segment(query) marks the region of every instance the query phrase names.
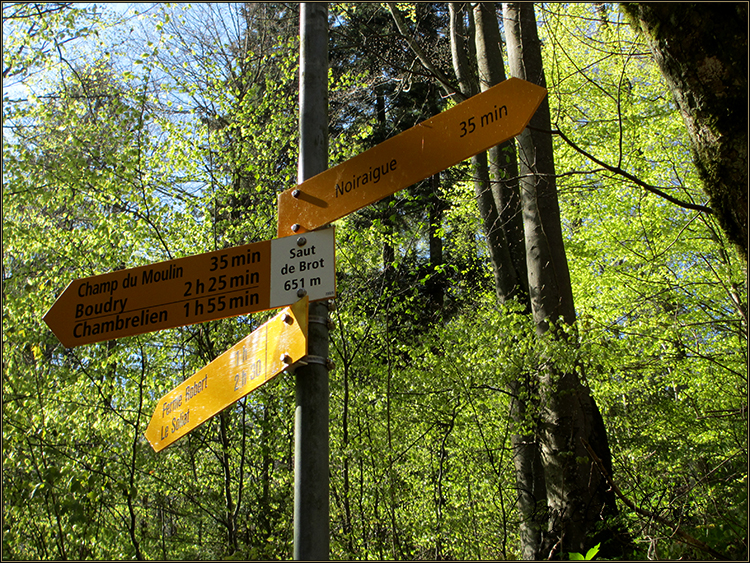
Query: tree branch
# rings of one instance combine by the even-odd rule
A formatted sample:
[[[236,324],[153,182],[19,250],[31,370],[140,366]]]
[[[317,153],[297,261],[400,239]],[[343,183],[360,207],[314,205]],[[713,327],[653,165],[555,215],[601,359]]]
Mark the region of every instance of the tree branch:
[[[448,95],[452,95],[457,101],[461,102],[467,99],[442,71],[433,65],[424,52],[419,46],[413,36],[409,33],[403,18],[394,3],[390,2],[387,4],[399,32],[403,36],[422,64],[440,83]]]
[[[703,205],[686,202],[673,197],[668,194],[660,188],[646,183],[619,167],[607,164],[581,148],[572,141],[560,130],[554,130],[550,131],[541,131],[558,136],[577,152],[607,170],[623,177],[650,192],[672,203],[681,207],[709,214],[714,214],[713,209]],[[530,127],[530,129],[540,131],[541,130]]]
[[[661,516],[653,512],[645,510],[637,506],[625,496],[609,475],[600,459],[586,440],[582,436],[580,440],[599,471],[618,497],[632,510],[641,515],[652,519],[663,525],[673,529],[675,534],[684,540],[688,544],[707,553],[709,553],[718,559],[724,560],[728,560],[728,557],[718,552],[709,546],[681,529],[680,526],[670,522]]]

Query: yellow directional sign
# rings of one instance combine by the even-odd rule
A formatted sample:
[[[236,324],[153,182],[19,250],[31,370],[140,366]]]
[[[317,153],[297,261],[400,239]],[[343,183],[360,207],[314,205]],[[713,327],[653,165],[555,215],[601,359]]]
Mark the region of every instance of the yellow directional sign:
[[[306,293],[312,301],[335,297],[335,234],[331,228],[299,236],[291,236],[100,275],[71,282],[43,318],[66,348],[113,339],[251,313],[290,305]]]
[[[285,309],[177,387],[160,399],[144,435],[157,453],[283,371],[307,355],[308,313],[309,298],[305,298]]]
[[[546,95],[546,89],[521,79],[511,78],[324,172],[279,195],[278,237],[311,231],[381,199],[521,133]]]

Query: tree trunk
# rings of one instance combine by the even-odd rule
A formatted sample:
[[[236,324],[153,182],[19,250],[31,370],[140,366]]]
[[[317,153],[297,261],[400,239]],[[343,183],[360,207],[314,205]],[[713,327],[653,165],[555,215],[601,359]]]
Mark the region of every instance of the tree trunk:
[[[223,473],[223,484],[225,507],[225,517],[222,519],[227,531],[227,544],[231,555],[236,553],[238,546],[236,531],[235,508],[231,485],[232,480],[229,454],[230,446],[228,434],[229,414],[226,410],[219,413],[221,451],[220,462]]]
[[[544,469],[541,457],[541,450],[536,435],[532,432],[521,433],[518,429],[534,425],[534,415],[529,403],[524,397],[529,396],[531,381],[515,380],[508,386],[513,397],[509,413],[514,425],[514,433],[511,438],[519,515],[520,515],[519,532],[521,543],[521,557],[525,560],[537,560],[543,558],[543,528],[546,521],[546,499],[547,495]]]
[[[528,281],[534,319],[540,333],[546,332],[548,321],[562,320],[567,324],[572,324],[575,319],[571,284],[563,242],[555,178],[555,173],[551,135],[533,129],[550,128],[549,104],[545,99],[529,123],[530,127],[518,136],[520,175],[520,191],[523,204],[523,219],[527,258]],[[503,7],[509,62],[512,75],[545,87],[546,83],[542,65],[540,44],[537,35],[532,4],[504,3]]]
[[[482,221],[494,274],[496,297],[501,304],[518,294],[519,277],[513,266],[510,250],[491,185],[491,178],[486,151],[476,155],[471,159],[477,203]],[[471,74],[466,49],[463,20],[464,16],[463,3],[449,3],[451,45],[453,65],[463,98],[468,98],[479,92]]]
[[[443,243],[440,233],[445,205],[440,192],[440,175],[439,172],[430,178],[431,191],[429,200],[428,219],[430,276],[427,287],[430,298],[430,312],[440,316],[444,304],[445,274],[440,270],[443,265]]]
[[[674,96],[687,128],[695,162],[714,213],[730,241],[736,245],[743,259],[747,262],[748,238],[747,222],[748,214],[747,105],[748,83],[748,6],[746,2],[730,3],[622,3],[623,9],[635,27],[643,32],[651,50]]]
[[[388,236],[384,242],[382,255],[383,263],[383,269],[389,284],[393,277],[393,264],[395,261],[395,250],[392,244],[391,237],[394,231],[394,222],[390,219],[391,205],[395,199],[392,195],[387,197],[377,205],[382,214],[382,222],[386,229]],[[378,126],[373,135],[375,144],[378,144],[386,140],[386,130],[387,132],[385,101],[385,94],[381,88],[376,88],[376,113]]]
[[[507,278],[508,292],[501,301],[517,297],[524,302],[528,293],[525,250],[521,209],[518,188],[518,165],[514,140],[510,139],[488,150],[489,178],[496,216],[497,223],[494,228],[503,230],[508,248],[510,263],[502,266],[508,270]],[[501,41],[494,2],[481,2],[474,5],[473,14],[478,75],[480,91],[484,91],[505,80],[506,76],[501,49]]]
[[[530,312],[527,281],[525,245],[518,187],[518,165],[514,141],[510,140],[474,157],[475,192],[489,247],[498,302],[503,303],[515,299],[525,305],[526,313]],[[508,385],[513,398],[509,413],[516,431],[511,437],[522,543],[522,557],[533,560],[541,557],[542,526],[546,520],[546,489],[539,448],[535,434],[519,431],[534,424],[528,418],[529,410],[523,391],[527,391],[532,382],[517,380]],[[472,16],[474,21],[477,67],[480,87],[483,91],[506,79],[500,46],[498,22],[492,3],[474,5]],[[468,66],[463,50],[459,11],[456,6],[451,5],[451,38],[454,66],[462,88],[467,96],[475,94],[470,88]]]
[[[602,540],[602,555],[617,556],[619,550],[609,547],[611,534],[607,529],[600,535],[595,528],[603,518],[616,513],[613,493],[606,493],[606,484],[589,460],[581,439],[585,439],[611,468],[610,454],[602,419],[592,398],[574,373],[558,373],[550,362],[540,367],[541,374],[535,381],[515,382],[510,386],[516,397],[523,388],[539,394],[540,412],[544,413],[537,435],[516,435],[513,442],[523,524],[524,558],[533,559],[561,556],[567,551],[582,551]],[[519,141],[521,195],[514,211],[512,195],[509,190],[495,198],[492,191],[486,152],[471,159],[475,173],[475,190],[493,267],[498,300],[503,303],[525,290],[514,264],[525,264],[529,299],[540,338],[564,338],[559,330],[549,331],[550,323],[574,324],[575,319],[571,283],[564,250],[554,175],[551,136],[531,133],[528,128]],[[514,43],[511,62],[512,75],[544,85],[540,48],[532,4],[507,4],[505,27],[509,43]],[[466,53],[463,3],[449,3],[453,65],[460,85],[455,97],[460,101],[476,93]],[[489,18],[484,10],[478,13],[477,33],[478,59],[486,58],[480,69],[481,80],[491,80],[497,70],[497,59],[488,53],[497,40],[489,29]],[[505,228],[521,211],[524,239],[517,230],[511,231],[517,255],[514,262]],[[525,400],[514,401],[511,414],[517,422],[536,415]],[[549,108],[545,100],[530,125],[549,131]],[[518,175],[498,167],[494,179],[510,180]],[[405,35],[405,27],[395,8],[389,5],[401,33]],[[414,49],[426,68],[432,68],[423,53]],[[450,92],[447,77],[439,75],[440,83]],[[497,164],[502,165],[509,155],[501,152]],[[523,13],[526,25],[519,27],[519,12]],[[507,219],[498,213],[498,206],[508,212]]]
[[[608,555],[612,554],[609,536],[596,534],[601,518],[617,513],[614,496],[588,457],[583,440],[587,441],[603,458],[611,459],[603,422],[593,399],[574,371],[559,369],[550,357],[539,368],[539,433],[547,499],[547,519],[544,539],[540,546],[529,546],[529,551],[537,549],[536,557],[564,557],[569,552],[584,552],[598,541],[606,542],[602,549]],[[551,136],[541,132],[550,130],[549,106],[545,99],[527,128],[517,139],[529,290],[533,318],[540,338],[567,341],[561,325],[572,325],[575,320],[572,289],[564,248],[557,195]],[[503,11],[510,70],[514,76],[546,87],[533,3],[504,3]],[[528,490],[533,490],[533,483],[529,483]]]

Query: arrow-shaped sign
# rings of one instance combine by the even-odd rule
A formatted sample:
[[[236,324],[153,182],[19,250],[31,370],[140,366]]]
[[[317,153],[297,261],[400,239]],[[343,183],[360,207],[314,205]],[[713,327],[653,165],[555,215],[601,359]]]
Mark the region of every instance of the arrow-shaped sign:
[[[335,234],[332,228],[298,236],[285,237],[76,280],[71,282],[43,318],[64,346],[70,348],[80,345],[236,316],[290,305],[306,293],[312,301],[330,298],[335,295]]]
[[[177,387],[160,399],[146,431],[145,436],[156,452],[160,451],[218,413],[302,359],[307,355],[308,313],[309,299],[305,298],[285,309]]]
[[[324,172],[279,195],[278,237],[311,231],[381,199],[511,138],[521,133],[546,95],[547,89],[521,79],[511,78]]]

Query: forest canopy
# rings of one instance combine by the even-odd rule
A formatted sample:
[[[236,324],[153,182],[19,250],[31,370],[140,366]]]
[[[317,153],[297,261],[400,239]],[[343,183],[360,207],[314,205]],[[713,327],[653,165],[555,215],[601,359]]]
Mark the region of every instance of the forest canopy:
[[[644,34],[615,3],[329,3],[328,162],[332,167],[526,69],[525,79],[546,85],[546,104],[523,135],[336,221],[336,298],[330,312],[330,559],[463,559],[576,558],[576,554],[641,559],[747,559],[747,262],[707,194],[683,114]],[[293,550],[295,385],[293,374],[282,374],[157,454],[143,434],[161,397],[276,314],[270,311],[65,349],[42,319],[59,295],[76,279],[276,238],[277,196],[297,183],[299,83],[299,3],[176,4],[3,3],[3,416],[3,559],[289,559]],[[585,421],[569,450],[555,449],[568,415]],[[582,515],[573,499],[580,486],[596,509]],[[519,43],[537,45],[538,65],[517,50]],[[546,480],[541,484],[523,472],[533,466]],[[580,523],[583,537],[571,539],[569,530]]]

